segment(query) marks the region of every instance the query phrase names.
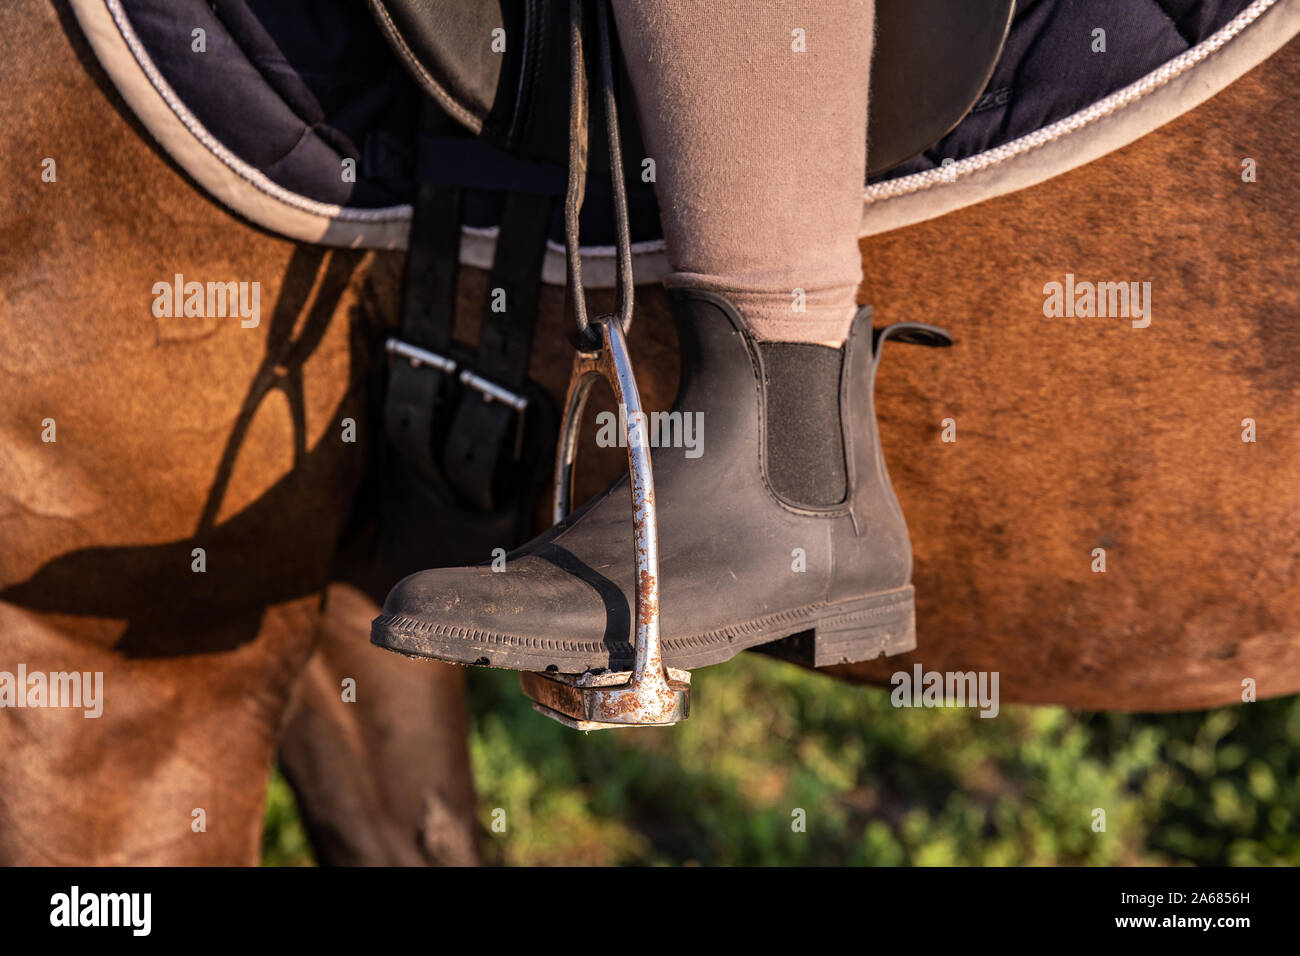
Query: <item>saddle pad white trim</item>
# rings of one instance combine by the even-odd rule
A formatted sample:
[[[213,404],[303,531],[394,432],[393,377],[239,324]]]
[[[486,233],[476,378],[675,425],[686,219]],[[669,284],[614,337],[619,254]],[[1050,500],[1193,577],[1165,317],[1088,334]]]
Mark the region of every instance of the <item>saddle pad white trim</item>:
[[[1300,31],[1300,0],[1256,0],[1215,34],[1133,83],[1078,112],[1023,137],[948,166],[874,184],[866,188],[860,236],[874,235],[931,219],[983,201],[1030,187],[1093,161],[1140,138],[1198,106],[1274,54]]]
[[[364,210],[317,202],[283,188],[224,148],[185,106],[151,60],[129,22],[118,0],[69,0],[75,14],[101,64],[128,105],[168,154],[217,200],[254,223],[292,239],[335,246],[396,249],[404,247],[411,216],[411,205]]]

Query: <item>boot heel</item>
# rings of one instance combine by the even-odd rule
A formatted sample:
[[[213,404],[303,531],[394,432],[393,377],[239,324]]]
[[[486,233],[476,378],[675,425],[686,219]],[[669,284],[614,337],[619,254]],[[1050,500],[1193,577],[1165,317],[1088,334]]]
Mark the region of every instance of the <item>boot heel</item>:
[[[907,585],[897,591],[861,602],[860,606],[819,623],[814,633],[812,666],[819,667],[870,660],[882,656],[890,656],[914,650],[917,644],[916,635],[913,586]]]
[[[817,668],[871,660],[881,656],[890,656],[914,650],[916,646],[914,588],[910,584],[896,590],[836,606],[814,628],[753,649],[801,665]]]

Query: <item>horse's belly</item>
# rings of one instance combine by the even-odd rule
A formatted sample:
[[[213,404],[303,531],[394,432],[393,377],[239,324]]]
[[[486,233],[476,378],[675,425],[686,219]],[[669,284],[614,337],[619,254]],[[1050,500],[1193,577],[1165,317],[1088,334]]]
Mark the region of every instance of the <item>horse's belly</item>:
[[[1004,700],[1125,709],[1186,709],[1240,701],[1253,684],[1261,697],[1300,691],[1300,294],[1300,241],[1291,211],[1300,206],[1300,182],[1291,170],[1300,130],[1283,122],[1300,73],[1300,46],[1295,43],[1200,108],[1118,153],[1032,189],[864,242],[866,297],[877,305],[878,322],[912,318],[950,325],[958,345],[947,354],[901,353],[883,363],[878,401],[886,456],[911,528],[915,551],[920,650],[906,659],[845,667],[846,674],[881,681],[897,670],[999,670]],[[1150,322],[1127,315],[1050,317],[1048,282],[1066,284],[1088,282],[1150,282]],[[1241,161],[1248,156],[1270,175],[1243,183]]]

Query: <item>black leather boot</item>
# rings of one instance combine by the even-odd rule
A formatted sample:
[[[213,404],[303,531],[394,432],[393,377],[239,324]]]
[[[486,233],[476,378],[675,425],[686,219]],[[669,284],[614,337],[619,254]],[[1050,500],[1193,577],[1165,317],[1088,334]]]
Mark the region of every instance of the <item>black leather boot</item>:
[[[915,648],[910,541],[879,447],[872,396],[880,346],[889,338],[937,347],[952,343],[944,330],[915,323],[899,323],[873,333],[870,308],[861,309],[843,348],[755,341],[731,303],[716,294],[681,290],[672,294],[683,362],[676,412],[702,415],[702,443],[698,448],[656,447],[652,454],[659,533],[660,628],[665,665],[685,669],[723,662],[745,648],[780,642],[772,651],[818,666],[863,660]],[[629,670],[635,598],[632,507],[626,475],[566,519],[508,557],[503,571],[488,566],[425,570],[397,583],[372,627],[372,642],[403,654],[513,669],[577,674],[590,669]]]

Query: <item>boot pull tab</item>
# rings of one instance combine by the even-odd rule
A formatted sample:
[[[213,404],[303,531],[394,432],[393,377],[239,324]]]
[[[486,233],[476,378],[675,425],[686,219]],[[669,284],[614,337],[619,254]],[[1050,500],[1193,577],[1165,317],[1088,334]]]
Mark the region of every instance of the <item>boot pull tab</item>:
[[[938,348],[950,347],[954,342],[949,332],[940,327],[928,324],[915,322],[898,322],[879,328],[873,329],[873,366],[879,366],[883,343],[889,339],[895,339],[901,343]]]

